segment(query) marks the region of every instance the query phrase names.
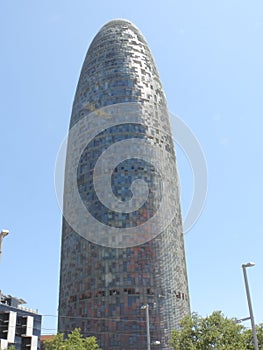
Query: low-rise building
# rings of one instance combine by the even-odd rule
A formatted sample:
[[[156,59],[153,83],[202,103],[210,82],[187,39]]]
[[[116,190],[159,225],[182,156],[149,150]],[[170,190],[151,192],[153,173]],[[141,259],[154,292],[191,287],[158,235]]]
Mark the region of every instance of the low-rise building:
[[[15,350],[40,350],[41,319],[41,315],[38,314],[37,310],[30,309],[23,306],[22,305],[27,303],[23,299],[17,298],[10,295],[3,295],[0,290],[0,349],[3,350],[8,349],[9,345],[14,345]]]
[[[44,335],[41,335],[40,340],[40,350],[45,350],[45,342],[46,340],[50,340],[54,337],[56,336],[54,334],[50,335],[46,335],[48,334]]]

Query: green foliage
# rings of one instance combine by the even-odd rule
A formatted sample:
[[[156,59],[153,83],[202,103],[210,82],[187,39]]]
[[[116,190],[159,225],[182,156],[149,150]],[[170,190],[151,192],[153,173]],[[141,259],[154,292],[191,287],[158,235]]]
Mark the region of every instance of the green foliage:
[[[171,344],[175,350],[210,350],[214,349],[219,350],[247,350],[247,348],[243,334],[244,328],[241,324],[236,324],[234,320],[228,319],[220,312],[216,311],[211,314],[210,316],[203,318],[195,313],[184,318],[180,324],[181,329],[172,331]]]
[[[243,336],[247,347],[245,348],[248,350],[254,350],[253,336],[252,331],[251,329],[247,329],[243,332]],[[257,326],[256,325],[256,330],[258,342],[259,348],[261,350],[263,350],[263,323],[262,323]]]
[[[64,341],[63,337],[64,338],[63,334],[59,333],[60,334],[55,335],[50,339],[45,340],[44,342],[45,350],[62,350],[63,348]]]
[[[49,339],[45,341],[44,340],[45,350],[100,350],[95,337],[90,337],[84,338],[80,332],[80,329],[74,329],[71,334],[67,335],[69,336],[64,340],[64,335],[60,333]]]

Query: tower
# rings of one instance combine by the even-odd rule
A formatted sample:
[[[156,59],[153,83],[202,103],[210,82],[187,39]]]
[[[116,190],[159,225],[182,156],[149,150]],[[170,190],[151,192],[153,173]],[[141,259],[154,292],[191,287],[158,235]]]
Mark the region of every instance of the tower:
[[[146,349],[146,316],[142,306],[148,304],[150,334],[152,341],[160,341],[162,347],[166,346],[171,330],[177,327],[181,318],[189,312],[189,300],[176,162],[165,97],[157,70],[147,43],[138,29],[128,20],[113,20],[103,26],[91,43],[83,65],[74,100],[70,125],[65,178],[60,282],[58,331],[66,333],[79,326],[85,336],[95,335],[103,349],[136,350]],[[111,171],[104,176],[106,164]],[[115,144],[121,144],[119,150],[112,148]],[[85,209],[93,219],[86,218]],[[119,163],[115,160],[116,153],[119,158]],[[76,204],[81,198],[81,205]],[[79,151],[79,157],[74,156]]]

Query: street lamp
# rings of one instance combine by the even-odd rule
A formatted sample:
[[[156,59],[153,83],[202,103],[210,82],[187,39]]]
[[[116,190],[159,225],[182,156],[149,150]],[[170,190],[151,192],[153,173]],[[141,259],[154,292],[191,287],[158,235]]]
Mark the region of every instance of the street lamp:
[[[0,234],[0,256],[2,252],[2,244],[3,238],[9,234],[9,231],[5,229],[3,229]]]
[[[162,343],[158,340],[155,341],[151,344],[156,345],[160,345]]]
[[[253,262],[248,262],[250,263],[242,264],[243,273],[244,275],[245,287],[246,291],[247,299],[249,310],[250,317],[252,330],[254,343],[255,350],[259,350],[258,346],[258,342],[256,332],[255,324],[254,319],[252,306],[249,288],[246,270],[247,267],[251,267],[255,266],[255,263]]]
[[[159,345],[162,343],[158,340],[154,341],[151,343],[150,335],[150,331],[149,316],[149,304],[144,304],[146,305],[141,306],[141,309],[146,311],[146,324],[147,340],[147,350],[151,350],[151,344],[154,345]]]
[[[149,316],[149,305],[147,304],[142,306],[141,305],[141,309],[142,309],[146,311],[146,324],[147,340],[147,350],[151,350],[150,333]]]

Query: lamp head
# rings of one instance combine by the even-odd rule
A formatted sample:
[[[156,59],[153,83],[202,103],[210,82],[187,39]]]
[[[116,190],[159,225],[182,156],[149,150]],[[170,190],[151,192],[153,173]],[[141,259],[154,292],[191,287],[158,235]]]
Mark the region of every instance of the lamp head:
[[[4,237],[8,235],[9,234],[9,230],[3,229],[2,230],[0,234],[2,238],[3,237]]]
[[[242,264],[243,269],[244,268],[251,267],[255,266],[255,263],[253,262],[249,262],[245,264]]]

